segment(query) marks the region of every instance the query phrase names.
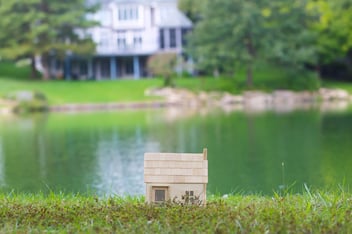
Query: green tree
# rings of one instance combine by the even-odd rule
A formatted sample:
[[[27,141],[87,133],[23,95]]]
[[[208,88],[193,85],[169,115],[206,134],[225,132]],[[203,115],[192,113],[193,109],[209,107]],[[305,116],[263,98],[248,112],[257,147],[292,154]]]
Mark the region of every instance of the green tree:
[[[194,54],[201,69],[211,69],[234,73],[237,67],[246,67],[247,73],[247,85],[251,86],[253,82],[253,71],[256,61],[270,61],[288,67],[295,68],[302,67],[306,62],[314,63],[316,54],[315,45],[315,35],[309,31],[308,25],[315,19],[315,15],[306,13],[306,0],[271,0],[253,1],[231,0],[208,0],[203,10],[201,20],[196,25],[191,40],[191,52]]]
[[[352,2],[349,0],[311,0],[309,6],[309,10],[318,11],[319,13],[319,20],[312,26],[312,30],[316,31],[319,35],[318,39],[319,59],[322,63],[330,62],[335,59],[341,57],[345,56],[352,48]]]
[[[32,76],[35,76],[35,58],[40,57],[44,69],[43,78],[48,78],[48,58],[51,54],[63,58],[68,51],[79,54],[93,53],[95,47],[92,41],[83,35],[86,29],[97,23],[87,19],[87,14],[95,11],[97,6],[87,6],[84,0],[72,0],[68,1],[54,0],[19,0],[0,0],[0,56],[9,59],[30,58],[32,62]]]
[[[205,2],[208,0],[179,0],[178,2],[178,6],[180,10],[184,12],[194,23],[200,20],[202,11],[204,9],[202,8],[206,6]]]
[[[148,58],[147,65],[148,69],[152,74],[153,75],[160,76],[164,78],[164,86],[173,86],[172,76],[175,72],[175,68],[177,64],[177,55],[176,53],[168,52],[163,52],[165,53],[161,53],[155,54]]]

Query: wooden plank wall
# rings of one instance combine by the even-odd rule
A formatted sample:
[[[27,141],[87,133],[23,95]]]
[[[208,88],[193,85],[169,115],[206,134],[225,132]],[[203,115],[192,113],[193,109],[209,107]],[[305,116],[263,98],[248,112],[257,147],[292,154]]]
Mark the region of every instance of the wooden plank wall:
[[[206,149],[203,154],[172,153],[146,153],[144,156],[144,177],[145,183],[208,183],[208,162],[206,159]]]

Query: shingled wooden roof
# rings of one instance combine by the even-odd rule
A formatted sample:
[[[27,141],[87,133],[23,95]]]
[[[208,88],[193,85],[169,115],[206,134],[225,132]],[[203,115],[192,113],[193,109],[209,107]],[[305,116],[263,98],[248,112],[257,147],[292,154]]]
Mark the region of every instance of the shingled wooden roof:
[[[145,153],[144,158],[144,179],[145,183],[202,183],[200,184],[208,183],[208,168],[207,153],[206,148],[201,154],[181,153]]]

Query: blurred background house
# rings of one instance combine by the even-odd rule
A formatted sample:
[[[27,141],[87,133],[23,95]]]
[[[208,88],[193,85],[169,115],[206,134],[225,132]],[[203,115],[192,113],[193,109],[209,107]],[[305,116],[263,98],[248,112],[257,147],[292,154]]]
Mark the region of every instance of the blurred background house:
[[[63,65],[65,79],[95,79],[99,80],[106,79],[131,78],[138,79],[149,75],[146,64],[148,57],[154,54],[162,52],[173,52],[183,57],[184,48],[186,43],[186,36],[192,27],[192,23],[177,7],[177,0],[112,0],[101,3],[101,7],[95,14],[91,16],[94,20],[98,21],[100,25],[90,29],[85,34],[91,37],[96,44],[96,54],[89,58],[78,57],[72,54],[68,53]],[[52,63],[51,70],[58,70],[56,62]]]

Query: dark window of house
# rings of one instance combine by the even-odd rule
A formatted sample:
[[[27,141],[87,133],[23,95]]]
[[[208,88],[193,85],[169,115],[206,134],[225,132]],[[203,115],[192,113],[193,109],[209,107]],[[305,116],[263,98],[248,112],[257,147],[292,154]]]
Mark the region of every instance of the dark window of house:
[[[182,37],[181,35],[182,39],[182,45],[184,48],[187,44],[187,36],[190,31],[189,29],[182,29],[181,31]]]
[[[151,26],[154,26],[155,24],[155,9],[153,8],[151,8]]]
[[[129,59],[126,59],[126,64],[125,62],[126,68],[126,75],[132,75],[134,72],[133,61],[130,57]]]
[[[138,36],[136,36],[133,38],[133,42],[134,48],[140,48],[142,45],[142,37]]]
[[[138,20],[139,17],[138,6],[132,6],[128,7],[124,6],[126,7],[120,7],[118,10],[118,19],[119,21],[132,20]]]
[[[120,9],[118,9],[118,19],[120,22],[123,18],[123,11],[120,7]]]
[[[194,195],[194,191],[187,191],[185,192],[186,196],[191,197],[195,196]]]
[[[117,45],[118,49],[125,49],[126,47],[126,39],[124,38],[118,38],[117,41]]]
[[[170,48],[175,48],[177,47],[176,38],[176,29],[170,29]]]
[[[155,190],[155,202],[161,202],[165,201],[165,191],[164,189],[160,190],[156,189],[158,190]]]
[[[127,9],[124,9],[123,12],[123,18],[122,16],[123,20],[126,20],[128,18]]]
[[[81,60],[80,65],[80,74],[85,75],[87,75],[88,71],[88,67],[86,62],[82,62]]]
[[[129,10],[129,15],[128,19],[135,19],[135,9],[131,8]]]
[[[104,58],[104,59],[101,60],[101,75],[103,78],[107,78],[110,77],[110,64],[109,60]]]
[[[159,32],[159,44],[161,49],[164,49],[165,47],[165,42],[164,33],[164,29],[160,29]]]

